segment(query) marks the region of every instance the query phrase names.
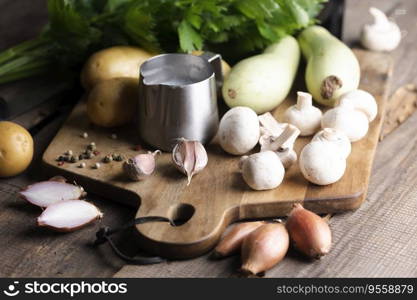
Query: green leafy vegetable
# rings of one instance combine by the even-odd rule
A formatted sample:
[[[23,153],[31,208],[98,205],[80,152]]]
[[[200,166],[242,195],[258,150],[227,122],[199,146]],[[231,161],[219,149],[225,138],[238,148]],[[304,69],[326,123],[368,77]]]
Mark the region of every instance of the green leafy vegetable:
[[[95,51],[114,45],[135,45],[151,52],[190,52],[194,50],[208,49],[214,51],[218,51],[227,58],[241,56],[263,48],[287,34],[292,34],[314,23],[316,15],[320,12],[324,0],[146,0],[48,0],[49,23],[37,38],[0,52],[0,83],[6,82],[53,71],[72,72],[76,75],[84,60]]]

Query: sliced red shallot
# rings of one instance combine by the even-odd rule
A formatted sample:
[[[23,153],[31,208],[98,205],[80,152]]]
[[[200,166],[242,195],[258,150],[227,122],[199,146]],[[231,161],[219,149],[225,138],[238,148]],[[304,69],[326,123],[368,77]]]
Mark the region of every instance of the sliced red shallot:
[[[84,200],[65,200],[49,205],[37,219],[38,226],[45,226],[58,231],[67,232],[74,231],[81,228],[97,219],[101,218],[103,214],[99,210],[96,206]]]
[[[24,190],[20,192],[21,196],[28,201],[33,204],[42,207],[47,207],[52,204],[58,202],[65,200],[78,199],[84,195],[84,191],[82,187],[62,182],[54,181],[43,181],[29,186]]]

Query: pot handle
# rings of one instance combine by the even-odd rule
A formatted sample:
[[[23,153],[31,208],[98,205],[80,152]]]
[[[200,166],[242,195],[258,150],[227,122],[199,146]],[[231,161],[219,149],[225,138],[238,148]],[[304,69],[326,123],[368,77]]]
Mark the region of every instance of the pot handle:
[[[207,60],[211,65],[213,69],[215,75],[216,83],[216,87],[218,91],[220,90],[223,84],[222,62],[222,58],[220,54],[216,54],[211,52],[205,52],[199,56]]]

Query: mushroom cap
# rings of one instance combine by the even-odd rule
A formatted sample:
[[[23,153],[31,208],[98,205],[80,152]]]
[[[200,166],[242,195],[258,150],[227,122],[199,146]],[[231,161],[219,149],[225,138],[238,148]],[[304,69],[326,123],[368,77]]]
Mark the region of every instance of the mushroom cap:
[[[315,141],[306,145],[301,152],[299,162],[300,169],[304,177],[311,182],[318,185],[327,185],[338,181],[344,174],[346,167],[346,161],[339,149],[335,144],[330,142]]]
[[[378,107],[374,97],[369,93],[363,90],[357,89],[359,90],[354,90],[346,93],[341,96],[338,100],[336,104],[342,106],[348,103],[352,105],[354,109],[360,110],[361,112],[365,113],[368,118],[369,122],[371,122],[377,117]]]
[[[367,116],[362,112],[346,105],[342,106],[338,106],[334,108],[327,111],[323,116],[321,122],[322,128],[332,128],[340,131],[344,133],[349,139],[352,142],[358,141],[366,135],[369,127],[368,120]]]
[[[342,132],[336,129],[332,128],[324,128],[324,129],[318,132],[313,136],[312,141],[330,142],[335,144],[339,148],[340,154],[346,158],[347,158],[351,152],[351,143],[348,137]]]
[[[299,110],[295,104],[287,109],[284,115],[284,118],[286,122],[295,126],[300,130],[300,136],[308,136],[313,134],[320,129],[320,124],[322,116],[321,110],[316,107],[312,106],[301,110]]]
[[[244,154],[254,148],[258,142],[260,134],[260,128],[257,114],[251,109],[247,107],[235,107],[226,112],[226,113],[222,118],[219,125],[218,136],[220,145],[223,149],[225,151],[231,154],[238,155]]]
[[[242,176],[245,181],[252,189],[257,190],[266,190],[275,188],[279,186],[282,182],[284,177],[285,171],[283,166],[278,156],[274,152],[270,151],[265,151],[250,155],[250,156],[242,162]]]

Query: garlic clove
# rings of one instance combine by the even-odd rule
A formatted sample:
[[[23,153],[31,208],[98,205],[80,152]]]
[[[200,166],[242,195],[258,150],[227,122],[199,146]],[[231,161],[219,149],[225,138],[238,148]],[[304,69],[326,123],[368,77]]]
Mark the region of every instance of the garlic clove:
[[[399,44],[401,40],[401,31],[397,24],[389,20],[385,14],[380,10],[372,6],[369,10],[370,14],[374,17],[374,24],[368,24],[364,26],[361,35],[361,42],[364,47],[370,50],[375,51],[391,51],[395,49]]]
[[[73,199],[78,199],[84,195],[84,190],[82,187],[66,183],[55,181],[44,181],[30,185],[24,190],[19,193],[24,199],[33,204],[42,207],[47,207],[50,205],[61,201]]]
[[[123,169],[125,173],[131,180],[138,181],[143,180],[154,172],[156,165],[155,156],[161,152],[157,150],[154,152],[150,152],[143,154],[136,155],[135,157],[129,159],[123,163]]]
[[[351,151],[351,143],[348,137],[342,132],[338,130],[331,128],[324,128],[324,129],[315,134],[312,139],[312,142],[317,141],[326,142],[330,142],[334,144],[338,147],[340,152],[342,156],[346,158],[350,155]]]
[[[85,226],[93,221],[102,217],[103,215],[96,206],[84,200],[67,200],[52,204],[46,208],[43,212],[37,219],[38,226],[43,226],[48,227],[57,231],[67,232],[74,231]]]
[[[208,162],[208,158],[207,153],[203,145],[198,141],[194,141],[182,139],[174,146],[172,153],[172,160],[178,170],[185,174],[187,177],[188,181],[187,185],[189,185],[193,176],[198,173],[205,168]]]
[[[216,247],[213,253],[214,257],[218,258],[223,257],[229,256],[238,252],[240,249],[243,242],[243,239],[256,229],[266,222],[259,221],[257,222],[246,222],[240,223],[234,226],[223,238]]]
[[[319,258],[329,252],[331,247],[331,240],[332,240],[330,227],[326,221],[316,214],[306,209],[300,204],[295,204],[287,220],[286,225],[289,235],[294,246],[297,250],[309,257],[314,258]]]
[[[244,238],[241,251],[242,263],[241,271],[245,274],[254,275],[258,274],[270,269],[282,260],[285,256],[289,247],[289,236],[284,224],[272,223],[260,226]]]

